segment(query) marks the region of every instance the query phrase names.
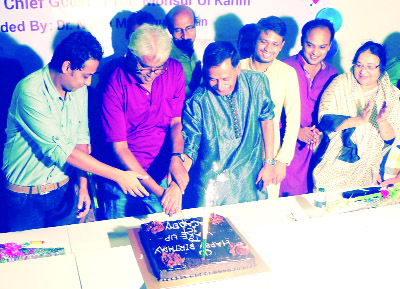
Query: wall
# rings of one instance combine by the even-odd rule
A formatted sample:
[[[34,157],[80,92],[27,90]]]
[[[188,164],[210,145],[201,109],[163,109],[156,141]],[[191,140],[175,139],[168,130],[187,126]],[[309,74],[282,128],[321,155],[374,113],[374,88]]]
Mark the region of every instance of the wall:
[[[161,22],[169,10],[177,4],[189,5],[194,10],[201,20],[197,32],[196,48],[200,55],[207,44],[215,40],[228,40],[236,43],[238,31],[242,25],[253,22],[257,22],[260,18],[272,15],[284,17],[290,26],[293,38],[287,46],[292,45],[289,49],[296,45],[297,34],[300,27],[306,22],[314,18],[318,11],[329,6],[331,0],[319,0],[317,4],[310,0],[148,0],[5,0],[0,2],[0,52],[3,57],[17,59],[21,62],[25,73],[29,73],[48,63],[51,58],[53,49],[67,33],[84,27],[95,35],[104,47],[106,57],[113,57],[125,53],[127,42],[124,36],[126,20],[130,12],[142,9],[149,11]],[[296,51],[300,48],[297,43]]]
[[[314,17],[319,10],[325,7],[332,7],[340,11],[343,17],[343,25],[336,35],[339,46],[339,50],[331,62],[341,71],[346,70],[350,67],[352,58],[357,48],[366,41],[371,40],[387,44],[388,59],[400,55],[400,2],[396,0],[321,0],[316,4],[309,0],[152,0],[6,0],[0,2],[0,57],[15,59],[21,64],[25,75],[41,67],[50,60],[54,45],[62,38],[73,29],[72,23],[78,23],[88,29],[100,40],[105,50],[105,57],[122,54],[125,50],[127,43],[123,36],[124,30],[124,20],[130,12],[142,9],[146,3],[161,3],[159,7],[148,7],[160,21],[169,10],[176,4],[189,4],[202,20],[201,25],[198,29],[198,41],[196,49],[201,53],[205,46],[210,42],[216,39],[229,39],[235,42],[238,30],[242,25],[256,21],[262,17],[273,15],[284,17],[289,26],[290,38],[283,53],[287,55],[296,53],[300,49],[299,38],[299,31],[303,24]]]
[[[343,24],[341,28],[338,32],[335,37],[338,42],[339,46],[338,52],[335,58],[334,64],[344,70],[349,70],[352,60],[357,49],[365,42],[370,40],[381,43],[386,45],[388,60],[396,56],[400,56],[400,2],[396,0],[331,0],[331,7],[337,9],[341,14],[343,18]]]

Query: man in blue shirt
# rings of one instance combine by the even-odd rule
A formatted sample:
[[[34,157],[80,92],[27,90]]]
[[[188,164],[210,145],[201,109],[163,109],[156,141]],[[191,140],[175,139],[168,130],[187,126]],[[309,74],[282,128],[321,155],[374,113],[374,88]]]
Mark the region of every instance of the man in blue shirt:
[[[134,172],[125,172],[101,163],[89,155],[89,136],[87,112],[88,103],[86,86],[90,85],[92,76],[96,71],[103,54],[101,45],[89,32],[81,31],[70,34],[56,48],[51,61],[47,66],[31,74],[19,82],[13,94],[7,121],[7,138],[4,151],[3,170],[6,180],[6,189],[4,193],[8,231],[17,231],[52,226],[70,224],[75,217],[80,218],[86,215],[90,206],[90,199],[87,188],[87,180],[80,172],[78,211],[76,215],[74,199],[76,199],[72,190],[67,190],[70,172],[69,165],[116,181],[126,193],[143,196],[148,194],[137,178],[147,178]]]

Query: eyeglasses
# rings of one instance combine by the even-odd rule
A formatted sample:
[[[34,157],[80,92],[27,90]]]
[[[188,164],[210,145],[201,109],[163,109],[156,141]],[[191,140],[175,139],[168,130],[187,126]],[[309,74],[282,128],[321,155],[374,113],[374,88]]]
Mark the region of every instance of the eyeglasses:
[[[165,64],[160,68],[161,67],[152,68],[154,67],[144,68],[143,65],[139,62],[141,61],[137,60],[137,66],[136,73],[138,74],[145,75],[149,77],[153,71],[154,73],[154,74],[158,76],[164,74],[167,70],[167,68]]]
[[[378,68],[381,65],[373,66],[364,66],[360,64],[354,64],[355,67],[360,70],[366,69],[368,71],[372,71]]]
[[[184,31],[188,32],[192,32],[194,28],[195,29],[196,28],[195,25],[190,25],[184,28],[175,28],[173,31],[175,35],[180,36],[184,34]]]

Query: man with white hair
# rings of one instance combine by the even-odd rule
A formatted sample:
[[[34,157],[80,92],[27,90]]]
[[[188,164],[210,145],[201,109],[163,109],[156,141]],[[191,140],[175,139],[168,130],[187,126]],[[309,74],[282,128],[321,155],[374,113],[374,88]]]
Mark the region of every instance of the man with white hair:
[[[110,77],[103,92],[103,110],[102,121],[106,139],[111,144],[119,165],[129,170],[150,175],[147,179],[141,182],[151,195],[143,198],[149,212],[153,213],[163,211],[171,216],[181,209],[182,193],[188,182],[188,176],[183,166],[179,167],[175,166],[172,174],[173,180],[168,187],[166,178],[170,161],[174,160],[173,156],[180,157],[183,150],[181,115],[185,94],[184,74],[182,66],[178,61],[169,58],[172,44],[168,33],[159,26],[144,24],[131,35],[129,46],[129,51],[123,64],[116,69]],[[107,218],[118,218],[137,214],[134,196],[126,195],[113,183],[105,183],[106,194],[105,199]]]

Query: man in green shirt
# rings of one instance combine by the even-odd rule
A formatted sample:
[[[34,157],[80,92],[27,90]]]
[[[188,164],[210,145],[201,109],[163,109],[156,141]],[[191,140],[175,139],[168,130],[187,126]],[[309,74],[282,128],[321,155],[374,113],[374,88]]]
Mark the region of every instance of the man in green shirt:
[[[67,190],[70,172],[69,165],[116,181],[126,193],[139,196],[148,195],[147,191],[142,187],[138,178],[147,178],[135,172],[125,172],[101,163],[89,155],[89,136],[87,112],[88,100],[86,85],[90,85],[92,76],[96,71],[103,54],[101,44],[88,32],[81,31],[70,34],[56,48],[51,61],[47,66],[31,74],[19,82],[13,94],[7,120],[7,138],[4,151],[3,170],[6,180],[6,189],[3,196],[5,202],[7,231],[17,231],[72,223],[75,218],[83,218],[90,208],[90,199],[87,188],[87,180],[80,171],[78,210],[75,214],[76,199],[72,190]]]
[[[188,99],[199,85],[201,80],[201,63],[197,58],[194,48],[194,42],[196,38],[196,24],[198,24],[198,19],[195,15],[194,11],[189,7],[184,5],[177,5],[169,11],[166,17],[166,24],[169,31],[172,36],[173,42],[173,46],[170,55],[170,57],[180,62],[183,66],[185,77],[185,89],[186,99]]]

